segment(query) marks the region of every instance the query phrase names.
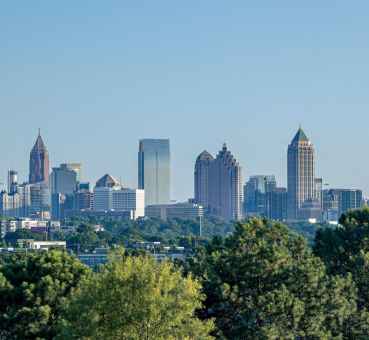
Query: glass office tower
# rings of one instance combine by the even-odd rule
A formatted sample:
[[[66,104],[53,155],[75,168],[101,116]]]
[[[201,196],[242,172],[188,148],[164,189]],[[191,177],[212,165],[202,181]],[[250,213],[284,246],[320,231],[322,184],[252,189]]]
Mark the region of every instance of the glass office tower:
[[[145,205],[166,204],[170,202],[170,146],[169,139],[143,139],[139,142],[138,165],[138,187],[145,190]]]

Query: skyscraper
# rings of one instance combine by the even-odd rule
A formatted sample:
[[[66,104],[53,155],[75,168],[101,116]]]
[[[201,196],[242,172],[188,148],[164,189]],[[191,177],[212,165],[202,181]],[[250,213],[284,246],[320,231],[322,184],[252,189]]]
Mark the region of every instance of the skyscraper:
[[[194,175],[194,196],[195,202],[203,206],[203,208],[208,209],[209,205],[209,173],[210,165],[214,158],[209,152],[203,151],[196,159]]]
[[[242,187],[242,171],[239,164],[227,147],[225,143],[222,149],[218,154],[216,158],[211,162],[209,172],[209,209],[210,213],[226,220],[240,220],[242,217],[243,192]]]
[[[49,155],[46,147],[39,132],[36,142],[32,149],[30,154],[29,173],[29,183],[31,184],[43,182],[48,183],[49,179]]]
[[[267,194],[273,191],[276,187],[276,180],[274,175],[268,175],[270,176],[262,175],[255,176],[251,176],[248,182],[246,183],[244,191],[244,209],[245,213],[249,216],[261,216],[266,217],[268,212],[267,211],[267,198],[268,198]]]
[[[314,146],[307,137],[303,130],[300,127],[288,148],[288,164],[287,168],[288,174],[288,220],[298,220],[300,209],[305,201],[316,200],[315,187],[315,157]]]
[[[139,141],[138,166],[138,189],[145,189],[145,205],[166,204],[170,202],[170,148],[169,139],[143,139]]]
[[[51,193],[54,194],[58,193],[59,194],[72,194],[76,191],[77,187],[77,172],[73,170],[66,164],[61,164],[60,167],[54,167],[52,172],[50,176],[50,181]]]

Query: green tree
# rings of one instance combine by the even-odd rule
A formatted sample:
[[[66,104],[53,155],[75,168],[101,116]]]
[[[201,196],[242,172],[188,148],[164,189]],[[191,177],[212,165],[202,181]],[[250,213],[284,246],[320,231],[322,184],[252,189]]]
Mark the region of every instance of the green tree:
[[[212,328],[212,322],[202,322],[194,316],[194,310],[201,307],[200,284],[190,277],[184,279],[180,272],[169,263],[158,263],[150,257],[142,256],[133,257],[121,256],[109,264],[90,281],[83,285],[73,295],[66,307],[61,326],[60,339],[155,339],[211,339],[208,335]]]
[[[333,274],[338,274],[342,276],[352,275],[353,279],[358,287],[358,304],[360,308],[369,308],[369,210],[368,208],[358,210],[350,211],[340,217],[340,225],[334,229],[327,228],[318,231],[316,235],[314,251],[325,263],[329,272]]]
[[[13,255],[5,259],[0,266],[0,339],[52,339],[56,334],[56,323],[60,316],[61,308],[72,289],[78,285],[82,278],[87,277],[90,271],[81,263],[64,252],[56,251],[52,251],[45,253],[34,253],[26,255]]]
[[[356,297],[356,289],[350,277],[328,276],[322,261],[313,255],[303,239],[293,234],[282,224],[253,219],[244,224],[237,224],[235,233],[224,240],[216,238],[204,249],[200,250],[195,258],[189,260],[188,270],[192,271],[202,284],[204,293],[206,294],[205,307],[197,311],[202,319],[216,318],[217,336],[232,339],[320,339],[351,338],[350,324],[355,317],[357,328],[357,336],[364,334],[363,325],[366,315],[357,314]]]

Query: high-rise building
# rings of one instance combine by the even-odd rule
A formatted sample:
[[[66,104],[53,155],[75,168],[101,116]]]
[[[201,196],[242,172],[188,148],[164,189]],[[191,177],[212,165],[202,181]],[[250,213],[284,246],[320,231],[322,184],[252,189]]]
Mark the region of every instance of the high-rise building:
[[[341,189],[339,192],[339,200],[338,215],[339,217],[343,214],[348,212],[350,210],[358,209],[362,207],[363,205],[363,194],[361,190],[351,189]]]
[[[361,190],[351,189],[327,189],[323,191],[322,195],[323,201],[323,220],[331,222],[337,222],[341,216],[343,214],[350,210],[355,209],[360,209],[363,205],[363,194]]]
[[[8,193],[10,194],[14,194],[16,191],[17,193],[18,177],[18,172],[14,170],[9,170],[8,173]]]
[[[267,193],[267,213],[266,217],[270,219],[282,221],[286,220],[287,216],[287,189],[285,188],[279,188],[277,187]]]
[[[298,220],[301,207],[305,201],[316,200],[315,185],[315,160],[314,147],[301,128],[300,127],[288,148],[288,164],[287,168],[288,174],[288,220]]]
[[[224,144],[222,149],[218,154],[216,158],[211,162],[209,172],[209,213],[228,221],[231,220],[238,220],[242,219],[243,190],[242,189],[242,171],[240,165],[232,154],[227,148],[226,144]]]
[[[267,211],[268,207],[267,194],[273,191],[276,187],[276,180],[274,175],[267,176],[263,175],[258,175],[256,176],[251,176],[249,180],[246,184],[244,188],[244,212],[249,216],[262,216],[266,217],[268,213]]]
[[[47,182],[40,182],[30,185],[30,205],[29,212],[30,216],[41,217],[49,214],[50,210],[51,200],[50,195],[50,191]]]
[[[77,174],[76,175],[77,182],[81,182],[82,178],[82,164],[80,163],[64,163],[59,166],[62,168],[68,169],[73,171]]]
[[[170,146],[169,139],[143,139],[139,142],[138,165],[138,188],[145,190],[145,205],[162,204],[166,204],[170,202]]]
[[[209,206],[209,173],[210,165],[214,158],[209,152],[203,151],[198,157],[195,164],[194,179],[194,196],[195,202],[199,204],[206,210]]]
[[[50,176],[50,181],[51,193],[53,194],[57,193],[69,195],[73,194],[77,188],[77,172],[71,168],[66,164],[61,164],[60,167],[54,167]]]
[[[46,147],[39,132],[36,142],[32,149],[30,154],[29,173],[29,183],[31,184],[43,182],[48,183],[49,179],[49,155]]]

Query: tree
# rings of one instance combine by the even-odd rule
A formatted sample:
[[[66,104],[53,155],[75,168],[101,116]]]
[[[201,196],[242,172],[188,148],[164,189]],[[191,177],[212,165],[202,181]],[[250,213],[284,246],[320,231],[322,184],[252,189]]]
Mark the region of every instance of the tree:
[[[60,316],[61,308],[72,289],[78,285],[82,278],[88,277],[90,272],[88,268],[64,252],[58,251],[52,251],[45,253],[34,253],[26,255],[13,255],[3,261],[0,266],[0,339],[52,339],[56,334],[56,324]]]
[[[194,310],[201,307],[201,299],[199,283],[190,277],[184,279],[180,272],[169,263],[158,263],[150,257],[144,256],[131,257],[125,256],[118,256],[90,281],[83,285],[74,293],[66,307],[60,329],[59,339],[160,339],[211,339],[208,335],[212,328],[212,322],[202,322],[194,316]]]
[[[329,272],[343,276],[351,274],[358,288],[358,304],[360,308],[369,308],[369,288],[368,284],[369,280],[369,209],[365,208],[358,210],[354,210],[342,215],[340,219],[340,225],[334,229],[327,228],[318,231],[316,235],[314,250],[315,254],[321,258],[325,263]]]
[[[303,239],[293,234],[284,226],[278,223],[254,219],[242,224],[237,224],[235,233],[224,240],[217,238],[190,260],[188,270],[191,270],[203,285],[203,291],[206,295],[205,306],[197,312],[202,319],[216,318],[217,336],[233,339],[307,339],[350,338],[350,324],[355,317],[358,337],[363,331],[362,324],[367,315],[358,315],[356,303],[356,289],[350,277],[328,276],[321,260],[313,255]]]

